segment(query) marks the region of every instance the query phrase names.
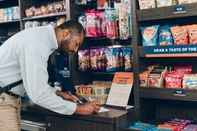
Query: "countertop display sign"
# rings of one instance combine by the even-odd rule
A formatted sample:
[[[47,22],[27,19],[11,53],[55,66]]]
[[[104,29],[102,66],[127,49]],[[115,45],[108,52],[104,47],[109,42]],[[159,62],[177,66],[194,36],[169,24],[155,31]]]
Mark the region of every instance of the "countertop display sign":
[[[112,84],[108,97],[106,104],[106,105],[114,107],[126,109],[130,94],[133,84],[133,73],[131,72],[116,72],[114,76]]]
[[[197,56],[197,45],[175,45],[173,46],[148,46],[144,47],[146,48],[146,57],[181,57],[186,56],[184,57],[193,56]]]

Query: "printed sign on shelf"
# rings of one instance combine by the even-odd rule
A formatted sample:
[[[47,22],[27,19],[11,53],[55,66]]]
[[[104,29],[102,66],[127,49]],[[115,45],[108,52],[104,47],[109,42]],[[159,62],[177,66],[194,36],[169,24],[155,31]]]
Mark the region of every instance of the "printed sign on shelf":
[[[174,96],[186,96],[185,91],[186,90],[174,90],[173,94],[174,92]]]
[[[186,11],[186,6],[178,6],[174,7],[174,14],[185,13]]]
[[[197,56],[197,45],[175,45],[173,46],[148,46],[144,47],[146,48],[146,57],[182,57],[186,56],[184,57],[191,56]]]
[[[107,100],[106,105],[120,108],[126,109],[128,101],[133,84],[133,73],[131,72],[116,72],[114,76],[112,84]]]

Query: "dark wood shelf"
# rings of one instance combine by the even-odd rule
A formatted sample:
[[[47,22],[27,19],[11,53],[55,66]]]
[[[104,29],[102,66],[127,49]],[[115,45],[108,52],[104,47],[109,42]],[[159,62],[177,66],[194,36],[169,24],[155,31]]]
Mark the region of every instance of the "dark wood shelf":
[[[25,17],[21,20],[27,21],[25,20],[31,20],[40,19],[52,17],[62,16],[66,15],[66,12],[57,12],[59,13],[54,13],[43,15],[37,16]]]
[[[91,45],[92,43],[91,47],[101,46],[105,46],[106,48],[106,46],[121,45],[131,45],[132,41],[131,42],[131,38],[130,38],[126,40],[122,40],[119,38],[115,38],[111,39],[113,38],[101,37],[85,37],[84,42],[84,43],[92,41]]]
[[[138,10],[136,11],[137,15],[137,20],[140,21],[157,20],[161,19],[178,18],[182,17],[197,16],[196,7],[197,7],[197,3],[191,3],[193,4],[179,5],[172,6],[166,7],[164,7],[149,9]],[[186,12],[177,14],[174,14],[174,7],[178,7],[176,6],[185,6],[186,8]]]
[[[184,90],[185,92],[185,96],[175,96],[174,94],[174,90],[179,90],[179,89],[160,88],[146,87],[140,87],[139,92],[140,90],[140,97],[143,98],[150,98],[161,99],[174,100],[189,101],[197,102],[197,90],[181,89],[180,90]]]
[[[10,20],[4,21],[0,21],[0,24],[9,23],[20,22],[19,18],[18,20]]]

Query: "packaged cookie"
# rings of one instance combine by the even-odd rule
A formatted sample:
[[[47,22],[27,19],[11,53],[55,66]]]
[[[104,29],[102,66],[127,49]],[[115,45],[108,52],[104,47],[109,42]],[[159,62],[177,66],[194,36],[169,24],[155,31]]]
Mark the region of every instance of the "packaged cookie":
[[[183,78],[183,89],[197,89],[197,74],[187,74],[189,75],[185,75]]]
[[[78,70],[81,71],[86,71],[87,69],[85,61],[85,51],[83,50],[78,50]]]
[[[142,39],[143,37],[142,42],[143,46],[156,46],[157,45],[158,35],[159,25],[153,25],[155,26],[141,27]]]
[[[157,7],[155,5],[155,0],[137,0],[139,1],[139,5],[140,9],[149,9]]]
[[[170,26],[168,25],[164,25],[166,26],[161,26],[159,29],[159,44],[160,46],[169,45],[173,45],[174,44],[173,37],[170,30]]]
[[[174,26],[176,27],[171,27],[170,30],[171,30],[174,41],[174,44],[177,45],[189,44],[188,34],[188,30],[186,26],[180,26],[182,27],[178,26]]]
[[[170,6],[175,5],[175,0],[156,0],[157,6],[158,7]]]
[[[133,69],[132,55],[132,48],[130,47],[126,47],[122,48],[123,52],[124,62],[125,69],[123,70],[128,71],[132,71]]]
[[[181,72],[185,74],[192,74],[192,66],[185,66],[181,67],[174,67],[174,71],[179,72]]]

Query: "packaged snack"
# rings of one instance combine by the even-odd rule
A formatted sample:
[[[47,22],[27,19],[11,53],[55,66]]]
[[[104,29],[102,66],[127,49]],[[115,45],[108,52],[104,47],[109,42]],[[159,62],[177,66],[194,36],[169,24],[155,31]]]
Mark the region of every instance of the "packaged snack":
[[[189,44],[188,35],[188,31],[187,27],[183,26],[180,27],[178,26],[174,27],[171,27],[170,29],[172,33],[174,41],[174,44],[177,45]]]
[[[124,69],[123,62],[123,56],[121,48],[113,48],[113,61],[115,64],[116,71],[117,70],[123,70]]]
[[[41,26],[46,26],[50,23],[48,21],[42,21]]]
[[[58,26],[64,23],[65,21],[66,23],[66,17],[62,16],[63,17],[57,17],[57,26]]]
[[[4,21],[4,9],[0,9],[0,21]]]
[[[138,0],[139,2],[140,9],[146,9],[155,8],[156,7],[155,4],[155,0]]]
[[[86,65],[86,64],[85,61],[86,63],[85,56],[85,51],[83,50],[78,50],[78,71],[86,71],[87,70]]]
[[[38,21],[33,21],[32,26],[33,27],[37,27],[41,25],[42,24]]]
[[[13,12],[13,20],[21,18],[20,17],[19,7],[18,6],[14,6],[13,8],[12,6]]]
[[[35,16],[42,15],[41,8],[35,8],[34,10],[34,14]]]
[[[85,65],[87,70],[91,69],[90,68],[90,51],[88,50],[84,50],[85,52],[85,56],[84,54],[85,60]]]
[[[185,75],[183,78],[183,89],[197,89],[197,74],[187,74],[189,75]]]
[[[126,40],[130,36],[129,29],[129,25],[128,20],[129,22],[128,11],[128,5],[124,4],[121,4],[119,8],[119,27],[120,39]]]
[[[7,13],[8,17],[7,16],[8,20],[13,20],[13,10],[10,6],[9,8],[5,8],[7,9]]]
[[[169,88],[182,88],[182,81],[184,74],[185,73],[179,72],[169,72],[164,75],[166,86],[164,87]]]
[[[98,69],[97,64],[97,58],[96,53],[96,49],[91,49],[90,52],[90,60],[91,70],[97,70]]]
[[[97,10],[88,10],[90,11],[85,11],[86,21],[87,22],[86,29],[86,37],[97,37],[101,36],[100,25],[100,20],[99,15],[101,13]]]
[[[55,8],[53,2],[52,4],[48,4],[47,7],[48,13],[54,13],[55,12]]]
[[[29,28],[33,26],[33,22],[31,21],[26,21],[25,24],[25,29]]]
[[[105,9],[103,8],[107,7],[107,3],[106,0],[97,0],[97,9]]]
[[[100,70],[101,70],[102,66],[101,68],[101,54],[100,49],[94,49],[96,50],[96,54],[94,55],[96,55],[96,59],[97,69]]]
[[[171,33],[169,25],[164,25],[166,26],[161,26],[159,29],[159,44],[160,46],[167,45],[173,45],[174,44],[173,39],[173,37]]]
[[[107,35],[106,30],[106,19],[105,12],[100,12],[100,19],[101,23],[100,21],[101,25],[101,34],[102,36],[106,36]]]
[[[48,13],[48,8],[46,6],[42,5],[40,9],[43,16],[44,15]]]
[[[85,31],[86,29],[86,24],[87,24],[84,12],[81,12],[76,14],[77,18],[77,20],[83,27]]]
[[[34,14],[35,7],[33,6],[31,7],[30,8],[25,10],[25,13],[27,17],[35,15]]]
[[[113,60],[113,48],[107,48],[105,49],[106,61],[106,70],[107,72],[111,72],[116,70],[114,61]]]
[[[142,35],[143,38],[142,41],[143,46],[156,46],[157,44],[158,35],[158,31],[159,25],[155,25],[153,26],[145,27],[141,27]]]
[[[188,30],[189,38],[189,43],[192,44],[197,44],[197,25],[189,25],[187,26]]]
[[[163,87],[163,72],[150,72],[149,76],[148,85],[148,86],[152,87],[156,87],[160,88]]]
[[[128,71],[132,71],[133,69],[133,64],[132,59],[133,61],[132,54],[132,48],[130,47],[126,47],[122,48],[124,60],[125,69],[123,70]]]
[[[192,66],[185,66],[181,67],[174,67],[174,71],[179,72],[181,72],[185,74],[192,74]]]
[[[175,5],[175,0],[156,0],[157,6],[158,7],[170,6]]]
[[[195,3],[197,1],[193,0],[178,0],[179,5],[186,4]]]
[[[105,70],[106,68],[106,59],[105,52],[105,48],[100,48],[101,60],[101,70]]]
[[[58,2],[60,3],[54,3],[54,8],[55,12],[62,12],[64,10],[64,6],[62,2]]]
[[[148,77],[150,72],[151,71],[147,70],[143,72],[139,75],[140,85],[141,87],[145,87],[148,86]]]

